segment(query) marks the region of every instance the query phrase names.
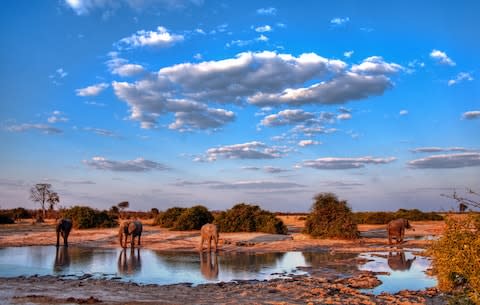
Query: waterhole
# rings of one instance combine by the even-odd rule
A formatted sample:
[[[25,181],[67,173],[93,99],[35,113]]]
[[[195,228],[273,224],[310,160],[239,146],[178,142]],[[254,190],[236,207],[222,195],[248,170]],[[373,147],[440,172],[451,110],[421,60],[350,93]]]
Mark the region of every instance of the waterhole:
[[[404,289],[412,289],[416,290],[437,285],[435,279],[427,276],[424,272],[430,265],[430,261],[422,257],[414,257],[410,252],[382,254],[366,253],[362,254],[318,252],[294,252],[257,254],[249,253],[201,253],[167,253],[144,249],[101,249],[73,247],[30,246],[32,247],[16,247],[0,248],[0,277],[9,277],[43,275],[52,275],[75,278],[101,278],[135,282],[141,284],[164,284],[190,283],[194,285],[206,283],[223,282],[238,280],[262,280],[313,273],[317,276],[325,272],[336,272],[349,275],[356,270],[386,271],[391,275],[378,275],[384,284],[368,292],[394,292]],[[369,261],[364,264],[356,264],[357,258],[364,258]]]

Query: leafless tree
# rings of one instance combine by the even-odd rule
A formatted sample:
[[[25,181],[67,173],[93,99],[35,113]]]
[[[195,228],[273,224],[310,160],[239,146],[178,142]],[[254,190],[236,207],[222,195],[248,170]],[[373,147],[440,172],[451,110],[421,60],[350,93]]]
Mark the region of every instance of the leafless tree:
[[[467,189],[466,192],[468,195],[466,196],[458,195],[456,191],[454,191],[452,195],[445,194],[441,194],[441,196],[455,200],[459,205],[459,209],[461,212],[466,210],[467,207],[474,208],[479,208],[480,210],[480,194],[476,192],[471,189]]]
[[[58,194],[51,189],[51,184],[45,183],[41,183],[33,186],[30,190],[30,196],[31,200],[40,204],[44,219],[46,216],[45,203],[49,203],[50,207],[53,208],[53,206],[59,202],[59,198]]]

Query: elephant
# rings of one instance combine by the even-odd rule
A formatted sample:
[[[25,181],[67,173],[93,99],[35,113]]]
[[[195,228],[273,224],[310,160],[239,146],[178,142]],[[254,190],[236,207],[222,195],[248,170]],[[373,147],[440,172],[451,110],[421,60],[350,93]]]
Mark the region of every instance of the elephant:
[[[139,247],[141,243],[140,241],[143,228],[142,224],[140,221],[136,220],[134,221],[127,221],[121,224],[119,230],[119,239],[121,247],[126,248],[127,246],[127,240],[129,235],[131,235],[131,247],[134,248],[134,245],[135,237],[138,237],[138,245]],[[123,239],[123,235],[125,238],[125,242],[124,244],[122,243]]]
[[[407,219],[399,218],[401,219],[396,219],[389,222],[387,226],[388,239],[388,243],[390,244],[392,243],[392,239],[396,239],[397,244],[403,242],[404,235],[405,233],[405,229],[410,229],[414,230],[410,225],[409,221]]]
[[[203,245],[204,241],[208,241],[208,252],[212,251],[211,250],[211,244],[212,240],[213,240],[215,247],[215,252],[217,252],[219,235],[217,226],[214,224],[206,224],[202,226],[200,232],[201,234],[200,247],[199,251],[203,251]]]
[[[141,263],[140,250],[138,247],[136,254],[134,248],[131,248],[130,253],[130,255],[127,255],[127,250],[123,248],[119,255],[117,265],[119,274],[132,275],[138,273],[141,269]]]
[[[205,254],[202,252],[200,252],[200,269],[201,273],[205,279],[210,280],[216,280],[218,277],[219,270],[218,265],[218,260],[217,253],[214,253],[208,252]]]
[[[70,232],[72,228],[72,223],[71,219],[63,218],[62,218],[57,221],[56,228],[56,247],[59,247],[59,243],[60,235],[62,236],[64,242],[64,246],[67,247],[68,245],[68,237]]]
[[[407,260],[405,257],[405,253],[403,252],[399,252],[394,254],[390,253],[388,255],[387,262],[388,260],[388,265],[392,270],[397,271],[401,271],[410,270],[411,267],[414,260],[416,260],[416,257]]]

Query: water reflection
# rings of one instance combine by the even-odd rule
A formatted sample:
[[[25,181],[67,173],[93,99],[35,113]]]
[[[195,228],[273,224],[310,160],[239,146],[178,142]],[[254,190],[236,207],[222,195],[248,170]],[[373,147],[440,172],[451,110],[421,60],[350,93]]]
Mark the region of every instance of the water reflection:
[[[218,257],[217,253],[213,253],[209,252],[205,253],[203,252],[204,251],[200,252],[200,270],[203,277],[207,280],[216,280],[218,277],[219,272],[218,261]]]
[[[141,271],[141,265],[140,248],[131,248],[129,249],[123,249],[119,254],[117,262],[118,273],[124,275],[134,275]],[[129,255],[126,253],[129,252]]]
[[[68,247],[62,246],[56,248],[56,251],[54,263],[54,268],[53,268],[55,273],[61,272],[61,271],[70,266],[70,257]]]
[[[403,252],[396,252],[392,254],[391,251],[388,255],[387,262],[388,260],[388,265],[392,270],[399,271],[406,271],[411,269],[412,263],[415,261],[416,257],[415,255],[413,258],[407,259],[406,260],[405,253]]]

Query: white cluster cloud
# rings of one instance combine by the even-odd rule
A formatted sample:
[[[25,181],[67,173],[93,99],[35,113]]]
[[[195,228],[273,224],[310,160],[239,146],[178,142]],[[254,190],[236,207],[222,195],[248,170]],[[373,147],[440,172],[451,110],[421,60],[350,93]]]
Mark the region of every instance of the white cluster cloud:
[[[123,38],[116,44],[120,49],[125,48],[152,47],[167,47],[184,40],[184,36],[177,34],[172,34],[164,27],[158,25],[156,31],[152,31],[140,30],[134,34],[128,37]]]
[[[408,167],[415,169],[436,169],[459,168],[480,166],[480,153],[476,152],[465,152],[467,153],[446,154],[434,155],[424,158],[413,160],[408,162]]]
[[[90,160],[83,160],[83,163],[88,166],[96,169],[103,170],[115,171],[124,172],[145,172],[155,170],[167,170],[170,168],[162,164],[142,158],[133,159],[135,160],[119,161],[109,160],[103,157],[98,156],[93,158]]]
[[[51,115],[48,117],[47,121],[50,123],[67,122],[69,119],[61,112],[57,110],[54,110]]]
[[[101,83],[93,85],[84,88],[76,89],[76,95],[79,96],[85,97],[88,96],[96,96],[100,94],[103,90],[109,87],[109,84],[105,83]]]
[[[342,114],[338,114],[336,118],[339,120],[348,120],[352,118],[352,115],[349,113],[340,113]]]
[[[354,51],[352,50],[348,51],[346,51],[342,54],[346,57],[349,58],[354,54]]]
[[[298,142],[298,146],[304,147],[308,146],[317,145],[321,144],[321,142],[313,140],[302,140]]]
[[[334,170],[353,169],[362,168],[369,164],[374,164],[374,165],[391,163],[397,159],[395,157],[377,158],[366,156],[367,157],[351,158],[336,158],[332,157],[320,158],[313,160],[307,160],[297,165],[298,168],[305,167],[309,167],[317,169],[328,170]]]
[[[46,134],[60,134],[64,131],[60,129],[46,124],[34,124],[24,123],[22,124],[17,124],[11,125],[6,127],[6,130],[13,132],[24,132],[32,130],[36,130]]]
[[[175,111],[175,122],[170,124],[168,128],[183,131],[190,131],[200,129],[219,128],[235,119],[235,114],[231,111],[220,109],[208,108],[205,104],[189,101],[176,101],[176,103],[170,102],[168,108],[173,111]]]
[[[282,111],[281,111],[276,114],[272,114],[267,116],[261,121],[261,125],[266,126],[281,126],[301,123],[305,123],[307,121],[311,121],[315,116],[313,113],[307,112],[301,109],[287,109]]]
[[[282,152],[278,149],[273,147],[268,146],[262,142],[256,141],[250,142],[225,146],[207,149],[205,156],[198,157],[193,160],[196,161],[215,161],[220,158],[227,159],[270,159],[279,158],[282,156]]]
[[[475,110],[471,111],[468,111],[463,113],[462,116],[463,119],[476,119],[480,118],[480,110]]]
[[[389,76],[401,70],[400,65],[385,62],[381,57],[369,57],[361,64],[355,67],[356,72],[347,69],[347,64],[340,60],[324,58],[314,53],[304,53],[297,57],[289,54],[281,54],[274,52],[265,51],[261,52],[243,52],[232,58],[215,61],[205,61],[197,63],[186,63],[165,67],[134,83],[122,82],[113,82],[114,91],[118,98],[130,105],[131,119],[140,121],[142,127],[152,128],[161,114],[172,111],[168,109],[173,100],[188,100],[198,103],[227,103],[234,104],[246,102],[259,106],[299,105],[310,104],[338,104],[353,100],[363,99],[373,95],[380,95],[393,86]],[[326,79],[303,89],[303,84],[322,78]],[[227,119],[218,121],[227,123],[231,121]],[[201,113],[206,114],[204,106]],[[230,114],[224,117],[233,117]],[[221,110],[226,114],[227,110]]]
[[[338,17],[331,19],[330,22],[332,25],[339,26],[343,25],[349,22],[350,21],[349,17],[345,17],[341,18],[342,17]]]
[[[110,52],[109,55],[112,58],[106,62],[109,69],[112,74],[121,76],[122,77],[128,77],[143,73],[145,71],[144,67],[138,64],[132,64],[128,62],[128,60],[119,57],[117,52]]]
[[[448,81],[448,86],[452,86],[464,81],[473,81],[474,79],[472,75],[470,73],[466,72],[459,72],[455,78]]]
[[[263,25],[265,26],[260,26],[255,28],[255,31],[261,33],[265,32],[269,32],[272,31],[272,27],[269,25]]]
[[[430,56],[433,59],[440,64],[444,65],[455,66],[456,64],[452,59],[448,57],[448,56],[445,52],[438,50],[435,49],[431,51]]]

